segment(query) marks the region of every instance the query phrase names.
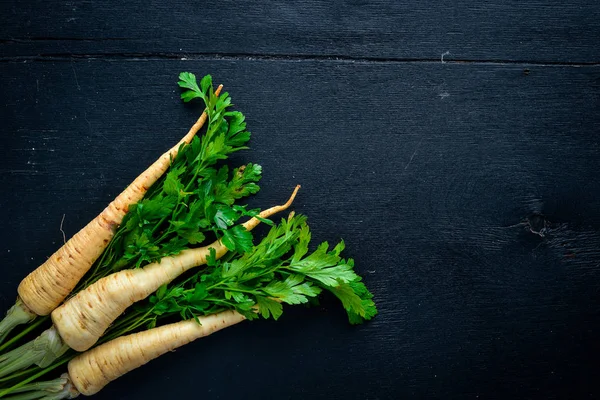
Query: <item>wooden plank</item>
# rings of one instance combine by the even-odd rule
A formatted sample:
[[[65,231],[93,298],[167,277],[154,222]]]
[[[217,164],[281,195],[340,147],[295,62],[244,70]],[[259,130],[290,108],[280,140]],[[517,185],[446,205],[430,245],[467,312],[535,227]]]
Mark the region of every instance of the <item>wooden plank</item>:
[[[5,89],[0,115],[5,131],[0,137],[0,188],[1,263],[0,308],[5,309],[12,303],[19,280],[48,256],[62,241],[60,224],[68,237],[78,230],[155,157],[176,141],[196,118],[200,107],[180,104],[176,82],[177,72],[213,73],[215,80],[225,84],[239,110],[246,114],[253,137],[251,150],[237,156],[233,163],[258,162],[264,166],[263,188],[251,204],[266,207],[285,198],[295,183],[304,185],[294,209],[308,215],[316,241],[343,239],[376,298],[381,314],[371,323],[359,328],[347,326],[342,310],[328,297],[319,309],[290,308],[280,321],[249,323],[212,336],[127,375],[97,395],[98,399],[183,397],[325,399],[457,398],[576,398],[600,395],[589,367],[598,356],[600,257],[600,141],[600,67],[585,67],[410,63],[367,63],[339,61],[176,61],[125,61],[77,60],[70,62],[0,63],[0,85]]]
[[[106,3],[89,0],[75,2],[67,1],[54,2],[51,8],[45,1],[36,0],[27,2],[1,2],[0,47],[3,57],[54,55],[84,55],[107,56],[156,55],[176,58],[218,54],[225,55],[315,57],[342,57],[384,60],[440,60],[445,53],[445,60],[486,60],[576,63],[600,63],[597,39],[600,35],[600,7],[596,0],[580,0],[573,2],[554,0],[538,0],[525,2],[517,0],[450,1],[446,0],[407,1],[326,1],[314,0],[298,2],[248,1],[241,3],[236,1],[204,2],[200,4],[187,0],[148,3],[143,7],[131,2]]]

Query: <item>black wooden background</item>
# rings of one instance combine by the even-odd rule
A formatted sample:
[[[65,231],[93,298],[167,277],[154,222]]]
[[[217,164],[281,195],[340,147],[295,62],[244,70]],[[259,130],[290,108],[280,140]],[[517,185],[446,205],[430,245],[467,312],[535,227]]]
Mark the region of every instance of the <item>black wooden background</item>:
[[[600,4],[595,0],[564,1],[552,0],[297,1],[146,2],[56,1],[5,1],[0,2],[0,120],[2,124],[0,170],[0,306],[4,310],[13,302],[18,282],[63,243],[60,225],[69,237],[102,209],[134,177],[187,131],[201,109],[180,103],[176,82],[178,72],[209,73],[230,92],[237,108],[247,115],[253,148],[234,158],[232,163],[257,162],[264,166],[262,190],[251,203],[262,208],[284,200],[296,183],[304,185],[294,209],[309,216],[316,240],[345,240],[379,306],[380,315],[366,326],[349,327],[339,306],[328,298],[320,309],[289,308],[280,322],[249,322],[190,345],[125,376],[95,397],[101,399],[215,398],[364,399],[423,398],[465,399],[504,398],[599,398],[600,253]]]

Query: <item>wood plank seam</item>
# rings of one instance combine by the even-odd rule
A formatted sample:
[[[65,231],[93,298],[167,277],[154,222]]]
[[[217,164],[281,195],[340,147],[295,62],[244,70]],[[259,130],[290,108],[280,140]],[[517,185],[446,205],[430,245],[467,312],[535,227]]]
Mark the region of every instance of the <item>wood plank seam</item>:
[[[367,64],[371,63],[386,64],[440,64],[499,65],[527,65],[547,67],[562,66],[581,67],[600,66],[600,61],[586,62],[571,62],[549,61],[486,59],[459,59],[431,58],[392,58],[306,55],[257,54],[245,53],[177,53],[143,52],[141,53],[95,53],[85,54],[55,53],[41,54],[34,56],[16,56],[0,57],[0,62],[45,61],[58,61],[91,60],[95,59],[106,60],[204,60],[245,61],[276,61],[317,62],[330,61],[346,63],[362,63]]]

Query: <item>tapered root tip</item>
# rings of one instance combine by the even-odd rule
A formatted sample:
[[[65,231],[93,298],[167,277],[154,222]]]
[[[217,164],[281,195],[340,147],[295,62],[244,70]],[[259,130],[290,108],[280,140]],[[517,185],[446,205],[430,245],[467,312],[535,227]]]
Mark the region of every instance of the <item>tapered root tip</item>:
[[[215,91],[215,95],[218,96],[219,96],[220,93],[223,88],[223,86],[224,85],[220,84]]]
[[[294,190],[287,202],[281,206],[284,209],[288,208],[293,202],[298,192],[301,187],[301,185],[297,185]]]
[[[272,207],[263,211],[259,213],[259,217],[264,218],[268,218],[273,215],[277,213],[285,210],[292,205],[293,202],[301,186],[297,185],[294,190],[292,194],[286,203],[282,205]],[[243,224],[243,225],[247,230],[251,230],[259,224],[260,220],[256,218],[251,218],[251,219]]]

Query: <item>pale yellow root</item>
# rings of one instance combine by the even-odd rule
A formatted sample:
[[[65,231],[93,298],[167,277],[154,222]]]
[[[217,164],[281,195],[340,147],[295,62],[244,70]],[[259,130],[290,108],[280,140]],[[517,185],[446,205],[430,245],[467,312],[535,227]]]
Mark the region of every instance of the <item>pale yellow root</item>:
[[[168,283],[191,268],[205,264],[210,253],[211,248],[215,250],[217,259],[226,254],[227,249],[219,239],[210,245],[194,249],[185,250],[175,256],[166,257],[157,262],[149,264],[143,268],[123,270],[101,279],[80,292],[52,312],[51,316],[54,324],[65,343],[70,347],[78,351],[84,351],[93,346],[106,330],[128,307],[152,294],[161,286]],[[282,205],[273,207],[263,211],[258,215],[263,219],[289,208],[301,186],[297,186],[288,201]],[[253,218],[243,224],[247,230],[251,230],[259,224],[261,220]]]
[[[227,311],[199,318],[200,324],[194,320],[188,320],[163,326],[127,336],[123,336],[83,353],[70,361],[68,367],[70,379],[79,392],[87,396],[95,394],[110,382],[127,373],[168,352],[221,329],[228,327],[243,321],[245,317],[235,311]]]
[[[176,145],[166,152],[145,171],[140,175],[93,220],[70,239],[45,262],[25,278],[18,287],[19,296],[27,307],[37,315],[47,315],[59,305],[70,293],[107,246],[128,210],[130,205],[141,200],[149,188],[163,175],[170,165],[172,157],[175,157],[181,144],[190,142],[206,121],[208,115],[204,112],[182,140]],[[215,92],[218,96],[222,85]]]

